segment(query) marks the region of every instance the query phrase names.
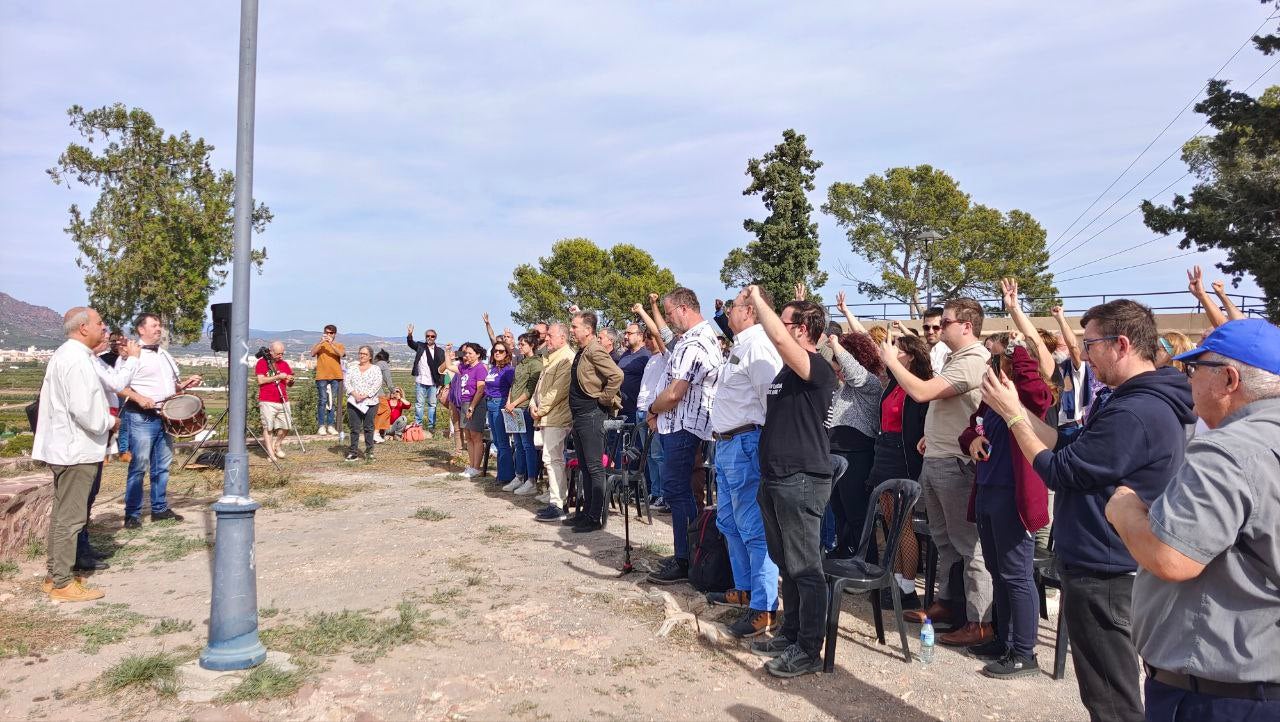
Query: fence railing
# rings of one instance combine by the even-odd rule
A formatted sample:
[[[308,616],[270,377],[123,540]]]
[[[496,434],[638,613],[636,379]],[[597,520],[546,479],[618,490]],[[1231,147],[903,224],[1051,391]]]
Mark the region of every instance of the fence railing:
[[[1042,305],[1061,305],[1067,315],[1080,315],[1095,305],[1122,298],[1132,299],[1148,305],[1155,313],[1204,313],[1204,307],[1186,290],[1137,293],[1112,293],[1065,295],[1050,297],[1021,298],[1024,310]],[[846,304],[851,312],[860,318],[891,320],[912,319],[911,304],[898,301],[883,301]],[[1266,298],[1245,294],[1227,294],[1246,316],[1266,318]],[[984,308],[989,309],[996,315],[1003,315],[1003,298],[975,298]],[[826,306],[830,317],[837,318],[840,314],[837,306],[830,304]]]

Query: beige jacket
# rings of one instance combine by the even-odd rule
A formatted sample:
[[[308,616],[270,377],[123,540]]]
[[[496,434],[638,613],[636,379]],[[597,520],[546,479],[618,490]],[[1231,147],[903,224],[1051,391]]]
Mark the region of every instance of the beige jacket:
[[[597,340],[593,338],[581,352],[581,360],[578,364],[578,382],[583,392],[597,401],[603,409],[616,411],[621,408],[620,387],[625,375]]]
[[[571,427],[572,419],[568,402],[572,365],[574,355],[572,349],[566,344],[548,355],[544,361],[544,368],[536,385],[533,398],[537,408],[538,415],[535,419],[535,427]]]

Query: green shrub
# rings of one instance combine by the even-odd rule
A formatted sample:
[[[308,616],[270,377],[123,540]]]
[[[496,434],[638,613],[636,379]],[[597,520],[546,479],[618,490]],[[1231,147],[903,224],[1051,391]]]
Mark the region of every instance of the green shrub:
[[[33,447],[34,436],[30,434],[20,434],[9,439],[0,450],[0,457],[14,457],[30,455]]]

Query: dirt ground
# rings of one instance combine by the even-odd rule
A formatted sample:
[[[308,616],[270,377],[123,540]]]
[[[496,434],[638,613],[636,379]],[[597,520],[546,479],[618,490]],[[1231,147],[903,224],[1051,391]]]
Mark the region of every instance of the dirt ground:
[[[113,551],[112,568],[91,578],[107,597],[91,605],[51,605],[38,589],[45,565],[37,547],[0,586],[0,719],[301,720],[631,720],[1066,720],[1086,718],[1073,677],[1054,682],[1048,674],[1003,683],[981,677],[980,662],[940,646],[932,666],[904,663],[889,618],[889,646],[876,644],[866,597],[845,596],[836,672],[783,681],[771,678],[741,642],[707,640],[720,616],[732,622],[734,610],[708,608],[689,586],[654,588],[642,576],[671,546],[670,516],[631,524],[637,572],[621,578],[623,519],[614,514],[606,531],[583,535],[531,520],[538,503],[498,491],[490,476],[472,482],[457,476],[444,440],[409,445],[384,443],[374,464],[342,462],[337,443],[315,443],[284,461],[285,484],[261,457],[253,460],[254,497],[265,503],[257,515],[257,585],[264,643],[292,652],[306,674],[277,697],[199,704],[140,684],[109,692],[107,681],[128,658],[162,652],[189,660],[204,643],[209,606],[214,516],[207,508],[221,484],[220,471],[176,473],[170,488],[172,506],[188,517],[180,525],[148,524],[139,532],[121,530],[123,465],[108,465],[92,528],[97,546]],[[341,610],[360,610],[382,627],[359,638],[335,619]],[[1051,667],[1054,617],[1041,625],[1040,666]],[[664,607],[664,590],[680,608]]]

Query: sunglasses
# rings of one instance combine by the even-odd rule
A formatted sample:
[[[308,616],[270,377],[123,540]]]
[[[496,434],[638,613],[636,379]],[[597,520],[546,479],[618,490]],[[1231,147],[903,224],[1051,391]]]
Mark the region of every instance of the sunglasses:
[[[1197,368],[1201,366],[1213,368],[1227,367],[1228,363],[1209,361],[1184,361],[1183,363],[1187,377],[1192,377],[1195,375]]]
[[[959,319],[951,319],[943,318],[941,321],[941,325],[934,327],[937,330],[941,330],[946,328],[953,324],[960,323],[965,323],[967,322]]]
[[[429,334],[425,337],[429,339],[433,339],[437,338],[436,335],[432,334]]]
[[[926,331],[938,331],[942,330],[943,326],[941,325],[933,325],[925,324],[921,327]]]

